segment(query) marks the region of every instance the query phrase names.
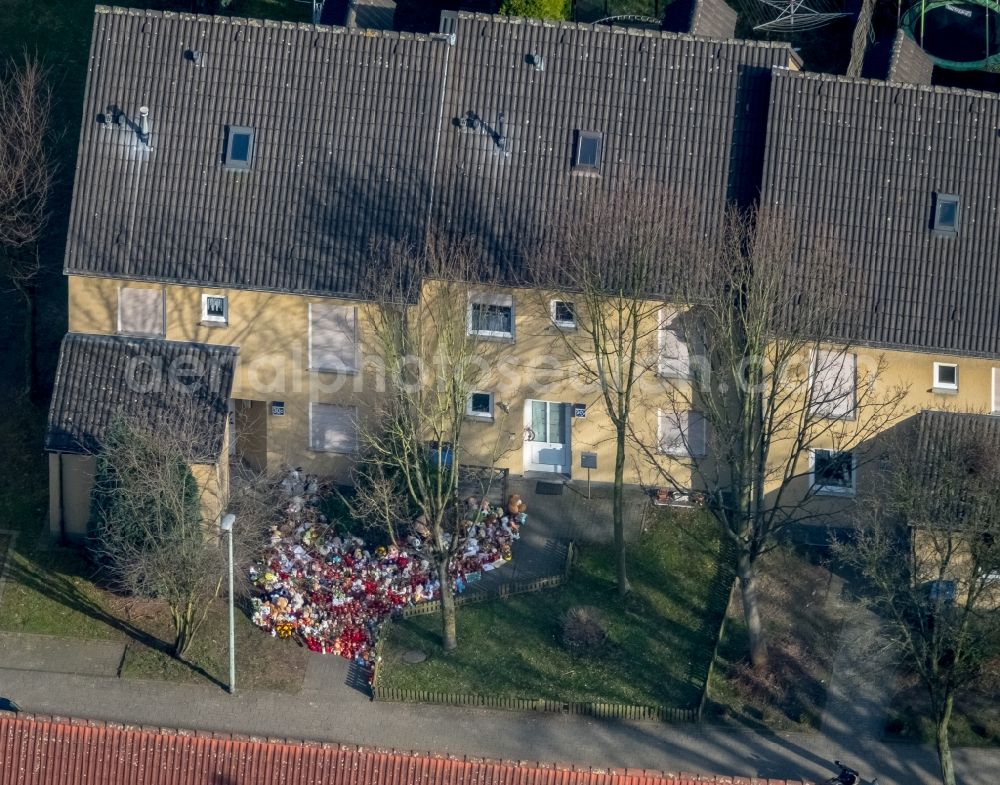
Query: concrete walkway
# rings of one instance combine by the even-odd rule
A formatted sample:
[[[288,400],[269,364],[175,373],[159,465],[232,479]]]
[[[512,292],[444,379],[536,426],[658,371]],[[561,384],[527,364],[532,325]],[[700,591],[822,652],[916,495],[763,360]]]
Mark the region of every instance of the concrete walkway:
[[[339,742],[497,758],[565,762],[602,767],[632,767],[713,774],[821,781],[834,774],[832,762],[836,757],[860,770],[866,781],[877,775],[881,785],[931,785],[938,781],[936,758],[932,748],[880,742],[875,732],[878,696],[871,695],[869,720],[852,714],[865,670],[847,679],[855,651],[844,648],[836,666],[842,697],[831,696],[830,712],[819,734],[768,734],[727,726],[620,722],[561,715],[503,712],[451,707],[370,702],[355,668],[338,657],[311,655],[301,693],[292,695],[263,692],[228,694],[214,686],[117,679],[116,644],[61,640],[38,636],[0,635],[0,699],[13,699],[24,711],[155,726],[192,728],[273,737]],[[578,488],[566,487],[555,505],[553,496],[537,496],[534,481],[519,481],[509,489],[520,492],[530,507],[520,558],[536,560],[535,569],[544,572],[553,553],[567,539],[607,541],[611,536],[609,499],[587,500]],[[1000,779],[1000,750],[962,749],[954,755],[961,785],[995,785]],[[637,495],[629,504],[628,536],[636,536],[642,525],[645,498]]]
[[[117,677],[125,650],[125,643],[92,640],[70,639],[44,635],[0,632],[0,667],[16,670],[23,670],[102,677]]]
[[[840,637],[841,647],[834,660],[826,705],[821,722],[821,732],[831,738],[848,739],[861,736],[878,739],[883,732],[896,681],[896,668],[886,648],[879,643],[883,638],[880,619],[866,607],[854,606],[853,613],[844,621],[844,629]]]
[[[301,694],[289,696],[263,692],[229,695],[214,687],[0,669],[0,697],[14,699],[24,711],[110,720],[144,725],[182,727],[274,737],[332,741],[520,760],[558,761],[597,766],[625,766],[680,771],[821,781],[833,774],[832,761],[837,757],[858,768],[867,779],[877,774],[882,785],[930,785],[936,782],[936,758],[931,748],[881,743],[867,736],[834,739],[821,734],[761,734],[726,727],[599,721],[583,717],[503,712],[420,705],[373,703],[356,690],[340,691],[335,701],[309,678]],[[962,785],[996,785],[1000,764],[1000,750],[956,750],[956,765]],[[339,667],[348,679],[347,664],[327,657],[323,682]]]

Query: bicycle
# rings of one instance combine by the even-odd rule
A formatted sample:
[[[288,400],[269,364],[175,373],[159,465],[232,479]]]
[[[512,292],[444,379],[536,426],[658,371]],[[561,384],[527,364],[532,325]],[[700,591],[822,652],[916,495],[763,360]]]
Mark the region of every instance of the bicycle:
[[[825,781],[822,785],[862,785],[862,781],[859,772],[843,764],[839,761],[834,761],[835,765],[840,768],[839,774]],[[876,778],[871,781],[870,785],[878,785],[878,779]]]

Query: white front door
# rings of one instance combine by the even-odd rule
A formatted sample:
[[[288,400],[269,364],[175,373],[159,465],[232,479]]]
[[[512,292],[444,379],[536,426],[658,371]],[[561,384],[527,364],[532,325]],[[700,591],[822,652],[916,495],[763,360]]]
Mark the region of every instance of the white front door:
[[[525,471],[534,471],[570,474],[571,468],[571,458],[569,404],[536,400],[528,400],[525,404],[525,440],[524,467]]]

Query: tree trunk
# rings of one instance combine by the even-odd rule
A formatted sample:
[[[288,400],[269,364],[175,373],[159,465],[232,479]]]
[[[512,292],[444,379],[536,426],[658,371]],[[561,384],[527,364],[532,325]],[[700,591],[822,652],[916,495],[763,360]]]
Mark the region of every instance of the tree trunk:
[[[756,671],[767,665],[767,650],[760,617],[759,600],[757,592],[755,571],[748,552],[742,549],[738,556],[738,573],[745,621],[748,633],[751,664]]]
[[[956,783],[949,737],[949,728],[953,705],[953,696],[949,694],[945,701],[943,713],[937,718],[936,737],[936,744],[939,760],[943,785],[952,785]]]
[[[175,637],[173,649],[174,658],[181,659],[186,653],[193,639],[194,606],[189,602],[172,612],[175,623]]]
[[[454,592],[448,569],[449,561],[447,557],[438,562],[438,574],[440,585],[440,593],[442,629],[442,646],[445,652],[454,650],[457,646],[456,611]]]
[[[626,559],[626,549],[624,525],[624,478],[625,456],[625,440],[626,434],[623,428],[618,428],[616,436],[616,448],[615,469],[613,493],[613,516],[614,538],[617,566],[617,581],[619,597],[624,597],[630,592],[630,585],[627,578]]]

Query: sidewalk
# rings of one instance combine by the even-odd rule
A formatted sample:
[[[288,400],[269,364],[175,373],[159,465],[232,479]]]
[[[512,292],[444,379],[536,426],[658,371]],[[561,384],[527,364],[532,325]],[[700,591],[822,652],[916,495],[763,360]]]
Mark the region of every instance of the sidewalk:
[[[264,692],[230,695],[214,687],[120,680],[112,678],[0,669],[0,697],[14,699],[24,711],[109,720],[140,725],[181,727],[273,737],[331,741],[509,759],[565,762],[602,767],[614,766],[820,781],[832,775],[832,761],[837,757],[859,769],[867,780],[877,774],[881,785],[930,785],[936,782],[936,758],[931,748],[881,743],[867,736],[836,740],[823,735],[786,734],[766,735],[728,727],[601,721],[585,717],[501,712],[440,706],[374,703],[355,690],[339,689],[335,700],[327,690],[314,689],[340,669],[349,678],[347,664],[327,657],[322,680],[308,677],[302,694],[290,696]],[[956,769],[962,785],[996,785],[1000,762],[1000,750],[963,749],[955,752]]]
[[[441,706],[370,702],[354,668],[338,657],[311,655],[301,693],[294,695],[260,692],[232,695],[211,686],[117,679],[120,644],[5,634],[0,635],[0,697],[14,700],[26,712],[91,718],[132,724],[199,729],[271,737],[338,742],[506,759],[562,762],[599,767],[621,767],[821,781],[834,774],[831,761],[838,758],[860,770],[866,781],[877,775],[881,785],[931,785],[937,782],[937,758],[930,747],[882,743],[874,730],[879,696],[872,692],[867,721],[838,709],[834,694],[820,734],[760,734],[739,727],[607,721],[577,716],[503,712]],[[538,496],[535,481],[520,481],[510,489],[520,492],[529,506],[529,521],[514,562],[498,573],[521,565],[519,579],[552,569],[567,539],[607,541],[611,536],[609,499],[586,499],[586,488],[566,487],[560,497]],[[963,749],[955,752],[956,769],[962,785],[996,785],[1000,768],[1000,750]],[[858,679],[871,676],[851,668],[858,651],[845,646],[833,680],[848,703],[860,688]],[[627,522],[628,537],[636,536],[642,524],[643,496],[629,499]],[[595,497],[606,496],[607,489],[595,487]]]

